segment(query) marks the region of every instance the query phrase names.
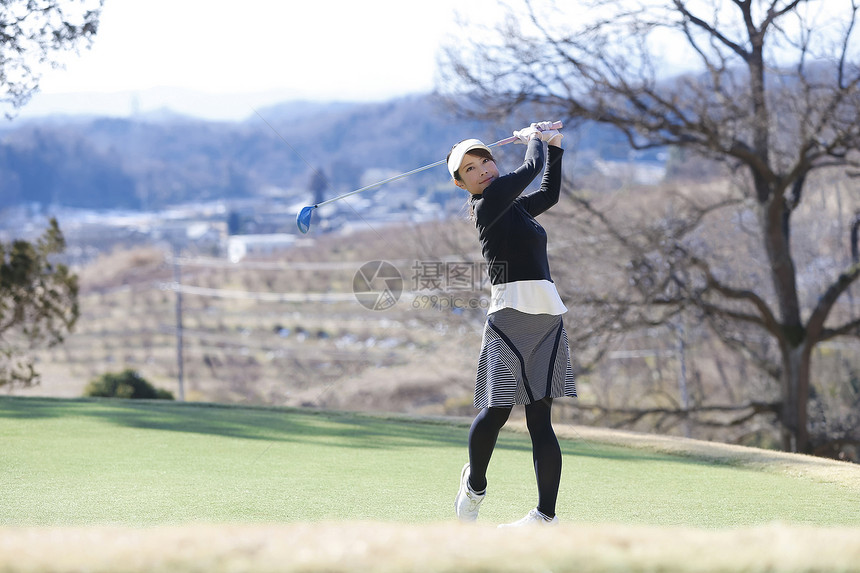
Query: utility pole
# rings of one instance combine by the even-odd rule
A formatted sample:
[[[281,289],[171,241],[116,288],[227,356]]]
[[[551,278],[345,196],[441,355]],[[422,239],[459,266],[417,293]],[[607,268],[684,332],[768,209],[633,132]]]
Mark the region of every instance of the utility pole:
[[[675,327],[677,338],[677,351],[679,362],[679,374],[678,378],[679,390],[681,401],[681,407],[684,412],[685,418],[682,425],[685,437],[691,437],[691,426],[689,416],[689,398],[686,362],[686,348],[685,331],[682,318],[679,321]]]
[[[176,346],[177,358],[178,378],[179,400],[185,401],[184,386],[184,370],[183,347],[183,334],[181,278],[181,268],[178,259],[179,252],[178,247],[174,246],[172,260],[174,284],[174,290],[176,294],[175,310],[176,318]]]

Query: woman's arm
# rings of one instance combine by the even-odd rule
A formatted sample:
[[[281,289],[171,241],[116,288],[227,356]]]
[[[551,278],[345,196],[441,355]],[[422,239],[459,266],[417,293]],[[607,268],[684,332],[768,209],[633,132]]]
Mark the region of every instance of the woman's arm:
[[[560,194],[563,148],[553,145],[548,145],[548,158],[546,167],[539,190],[531,194],[522,197],[518,199],[531,216],[535,217],[547,210],[558,202]]]
[[[485,207],[491,207],[495,212],[505,209],[511,205],[531,183],[540,172],[543,167],[545,159],[543,144],[538,137],[528,142],[525,158],[522,165],[514,171],[499,178],[484,190],[482,196]]]

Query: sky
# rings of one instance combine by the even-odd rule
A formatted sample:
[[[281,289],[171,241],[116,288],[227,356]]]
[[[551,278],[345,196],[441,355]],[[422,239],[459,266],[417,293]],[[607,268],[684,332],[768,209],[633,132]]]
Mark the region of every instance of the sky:
[[[40,83],[41,92],[20,112],[21,118],[54,113],[85,113],[124,116],[167,109],[209,119],[238,120],[251,116],[254,109],[285,101],[307,99],[329,101],[378,101],[415,93],[427,93],[433,89],[440,47],[464,32],[458,21],[491,27],[502,14],[497,0],[245,0],[105,0],[99,29],[91,49],[62,54],[66,69],[46,70]],[[568,10],[570,18],[582,18],[582,5],[575,0],[562,0],[556,10]],[[844,5],[850,0],[815,0],[809,10],[819,11]],[[671,62],[673,49],[662,49],[671,70],[685,62]]]
[[[248,116],[249,107],[292,99],[370,101],[432,91],[437,67],[436,60],[441,43],[457,33],[456,17],[490,19],[497,3],[493,0],[470,0],[466,3],[450,0],[246,0],[239,2],[220,0],[106,0],[92,49],[64,55],[65,69],[45,71],[40,84],[40,92],[22,112],[23,117],[53,112],[101,111],[114,116],[155,110],[166,105],[197,115],[233,118]]]

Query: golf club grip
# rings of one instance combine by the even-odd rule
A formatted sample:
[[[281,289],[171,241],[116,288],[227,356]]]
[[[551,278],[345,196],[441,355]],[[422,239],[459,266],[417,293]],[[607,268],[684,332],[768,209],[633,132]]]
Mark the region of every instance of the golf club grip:
[[[517,136],[512,136],[488,145],[488,147],[492,147],[510,144],[518,140]],[[552,123],[551,128],[549,129],[555,130],[563,128],[563,122],[559,120]]]

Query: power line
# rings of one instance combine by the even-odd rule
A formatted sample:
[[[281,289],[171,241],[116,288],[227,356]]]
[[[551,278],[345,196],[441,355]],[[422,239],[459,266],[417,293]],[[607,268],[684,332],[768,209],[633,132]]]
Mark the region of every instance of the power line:
[[[184,266],[241,269],[274,270],[356,270],[367,261],[360,262],[352,261],[283,262],[251,261],[244,261],[236,263],[221,259],[198,257],[193,258],[185,257],[179,257],[170,262],[177,265]]]
[[[183,294],[229,299],[254,300],[272,302],[287,302],[291,303],[314,302],[328,303],[354,301],[355,297],[354,293],[323,293],[301,292],[284,293],[243,291],[192,286],[179,284],[175,283],[159,283],[160,290],[168,290]]]

